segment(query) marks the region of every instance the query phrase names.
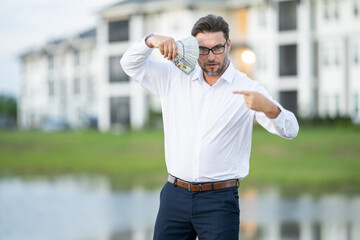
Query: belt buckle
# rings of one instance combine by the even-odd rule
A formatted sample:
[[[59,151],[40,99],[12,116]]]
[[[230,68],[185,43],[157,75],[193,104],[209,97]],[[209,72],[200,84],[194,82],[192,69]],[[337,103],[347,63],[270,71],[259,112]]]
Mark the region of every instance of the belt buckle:
[[[196,183],[194,184],[192,185],[196,185],[199,186],[199,190],[201,193],[202,189],[202,184],[200,183]],[[190,182],[188,186],[189,191],[191,191],[191,187],[192,183],[191,185]]]
[[[202,184],[200,183],[195,184],[193,185],[197,185],[201,188],[199,190],[201,193],[202,189]],[[188,185],[188,191],[192,191],[191,188],[192,183],[191,185],[191,183],[187,183]]]

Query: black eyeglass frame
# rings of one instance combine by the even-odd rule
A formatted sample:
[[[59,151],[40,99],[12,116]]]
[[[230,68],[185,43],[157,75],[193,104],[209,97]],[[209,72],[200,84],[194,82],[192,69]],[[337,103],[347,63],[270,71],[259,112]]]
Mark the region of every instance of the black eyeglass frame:
[[[210,52],[210,50],[213,54],[217,55],[221,54],[225,52],[225,47],[227,44],[228,40],[227,39],[224,45],[217,45],[210,49],[210,48],[200,46],[199,49],[199,55],[208,55]],[[219,47],[224,49],[221,52],[215,53],[213,49],[216,48],[220,48]],[[206,48],[207,52],[206,54],[202,53],[204,54],[201,53],[201,47],[204,51]]]

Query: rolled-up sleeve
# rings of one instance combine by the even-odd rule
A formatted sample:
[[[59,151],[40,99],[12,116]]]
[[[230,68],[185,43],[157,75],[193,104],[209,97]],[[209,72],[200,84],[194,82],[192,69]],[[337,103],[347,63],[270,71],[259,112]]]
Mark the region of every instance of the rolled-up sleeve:
[[[275,104],[281,111],[277,117],[273,119],[268,118],[263,112],[256,112],[255,117],[258,123],[264,127],[267,130],[272,133],[280,136],[287,139],[292,139],[296,137],[298,133],[299,129],[299,125],[297,120],[295,116],[291,111],[287,110],[280,105],[276,100],[274,100],[263,86],[259,84],[255,89],[262,94]]]

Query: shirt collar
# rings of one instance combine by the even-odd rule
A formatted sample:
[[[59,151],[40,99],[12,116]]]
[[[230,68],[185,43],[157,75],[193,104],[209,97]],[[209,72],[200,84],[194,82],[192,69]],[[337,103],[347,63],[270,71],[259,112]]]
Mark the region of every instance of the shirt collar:
[[[195,69],[194,70],[194,71],[191,76],[191,81],[192,81],[199,79],[200,81],[201,77],[202,71],[199,65],[197,64]]]
[[[229,64],[226,70],[219,79],[223,79],[227,81],[227,82],[231,84],[233,80],[234,72],[235,74],[235,69],[231,61],[232,60],[228,60]],[[191,76],[191,81],[198,80],[204,79],[203,78],[203,72],[200,66],[197,63],[196,69],[195,67],[194,72]]]

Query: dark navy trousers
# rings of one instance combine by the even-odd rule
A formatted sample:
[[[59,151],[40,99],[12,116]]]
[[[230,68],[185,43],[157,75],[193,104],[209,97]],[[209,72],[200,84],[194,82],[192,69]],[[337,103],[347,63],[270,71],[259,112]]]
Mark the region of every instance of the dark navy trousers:
[[[186,189],[177,186],[167,182],[160,193],[160,205],[154,231],[154,240],[195,240],[197,236],[201,240],[239,240],[239,200],[237,187],[201,192],[191,192]]]

